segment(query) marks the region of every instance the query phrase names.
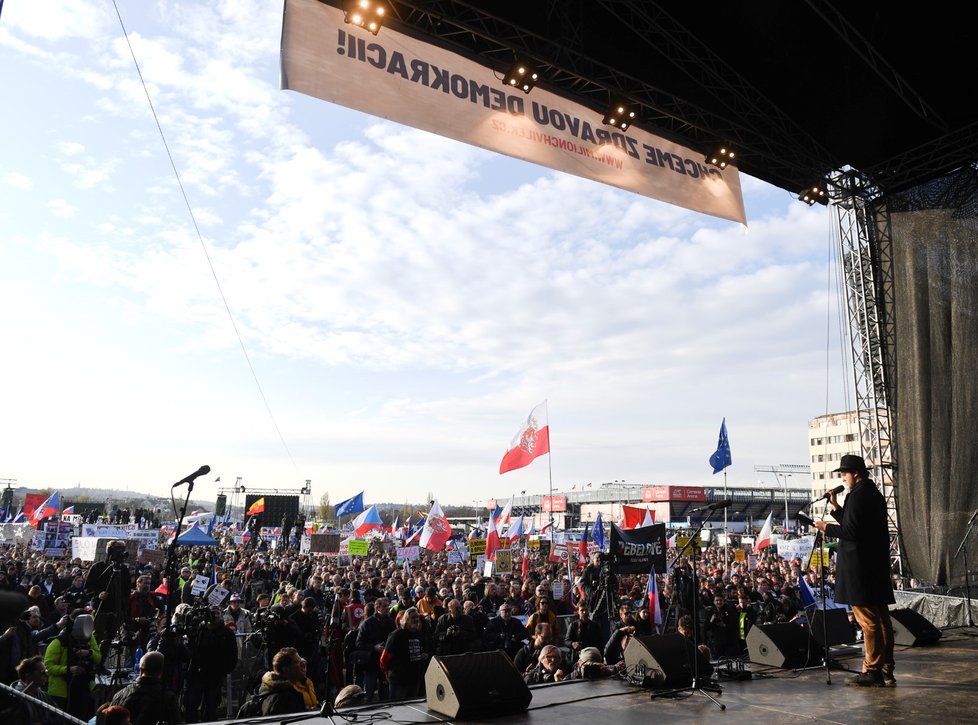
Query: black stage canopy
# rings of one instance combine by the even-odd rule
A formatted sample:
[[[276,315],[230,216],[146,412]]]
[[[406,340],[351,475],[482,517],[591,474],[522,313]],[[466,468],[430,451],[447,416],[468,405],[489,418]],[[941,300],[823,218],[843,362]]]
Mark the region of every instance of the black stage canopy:
[[[517,55],[537,65],[543,87],[588,106],[602,116],[613,97],[624,97],[640,104],[639,126],[707,154],[717,142],[729,143],[739,152],[737,164],[743,172],[793,193],[847,166],[865,174],[883,195],[908,188],[978,160],[978,104],[965,98],[972,61],[972,26],[964,4],[940,2],[909,9],[894,3],[761,0],[742,3],[653,2],[649,0],[389,0],[391,27],[491,65],[502,75]]]

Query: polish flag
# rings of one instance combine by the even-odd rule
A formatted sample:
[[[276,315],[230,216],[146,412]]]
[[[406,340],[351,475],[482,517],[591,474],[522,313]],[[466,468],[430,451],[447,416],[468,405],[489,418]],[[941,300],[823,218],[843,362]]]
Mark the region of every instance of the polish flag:
[[[431,506],[422,531],[419,543],[421,547],[437,552],[444,550],[446,543],[451,536],[451,526],[436,499]]]
[[[634,506],[622,505],[622,521],[621,528],[627,530],[640,528],[646,525],[646,516],[651,515],[654,524],[654,513],[650,513],[650,509],[646,507],[645,508]]]
[[[500,546],[500,540],[498,532],[494,523],[490,517],[490,519],[487,524],[487,531],[485,555],[487,561],[494,561],[494,556],[495,552]]]
[[[512,440],[510,447],[502,459],[499,470],[500,474],[529,465],[535,458],[549,453],[549,433],[547,411],[547,403],[545,400],[531,411]]]
[[[773,511],[767,518],[755,543],[753,554],[757,554],[762,550],[770,546],[772,537],[772,523]]]
[[[654,515],[651,510],[647,508],[645,514],[643,522],[640,528],[642,528],[654,525]]]

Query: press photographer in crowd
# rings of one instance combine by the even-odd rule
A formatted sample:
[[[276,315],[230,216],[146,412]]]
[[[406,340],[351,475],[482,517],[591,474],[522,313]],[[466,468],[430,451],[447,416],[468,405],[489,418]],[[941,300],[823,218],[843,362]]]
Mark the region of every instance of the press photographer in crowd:
[[[92,616],[80,610],[74,610],[61,633],[48,645],[43,660],[49,676],[48,693],[68,713],[82,720],[88,720],[94,712],[95,705],[92,693],[95,686],[95,676],[102,659],[101,650],[94,634],[94,624]]]

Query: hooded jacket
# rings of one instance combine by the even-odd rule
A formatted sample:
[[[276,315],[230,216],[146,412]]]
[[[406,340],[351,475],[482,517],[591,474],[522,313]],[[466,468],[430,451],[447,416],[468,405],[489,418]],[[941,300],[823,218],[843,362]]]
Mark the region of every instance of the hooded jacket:
[[[305,705],[303,697],[295,688],[290,680],[285,679],[273,671],[268,671],[263,676],[257,695],[263,699],[261,709],[263,715],[296,713],[305,711]]]

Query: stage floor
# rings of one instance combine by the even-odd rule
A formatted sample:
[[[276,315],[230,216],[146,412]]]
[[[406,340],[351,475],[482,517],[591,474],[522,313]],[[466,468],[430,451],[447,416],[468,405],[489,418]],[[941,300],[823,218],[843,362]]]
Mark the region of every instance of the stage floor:
[[[978,705],[978,629],[959,628],[946,630],[937,646],[896,649],[897,688],[857,688],[844,685],[849,677],[861,667],[862,655],[860,649],[832,650],[829,660],[834,663],[827,675],[824,668],[793,671],[750,665],[752,679],[721,681],[723,691],[716,699],[727,707],[723,710],[701,694],[687,692],[677,696],[651,699],[649,693],[619,680],[584,681],[532,687],[533,698],[527,711],[516,714],[451,721],[427,708],[425,701],[392,703],[380,708],[358,708],[344,713],[356,712],[361,722],[380,709],[397,723],[425,723],[450,722],[540,725],[558,720],[563,725],[592,725],[647,724],[652,717],[656,723],[724,722],[733,725],[756,725],[760,722],[795,723],[836,723],[866,725],[927,722],[947,724],[975,720]]]

